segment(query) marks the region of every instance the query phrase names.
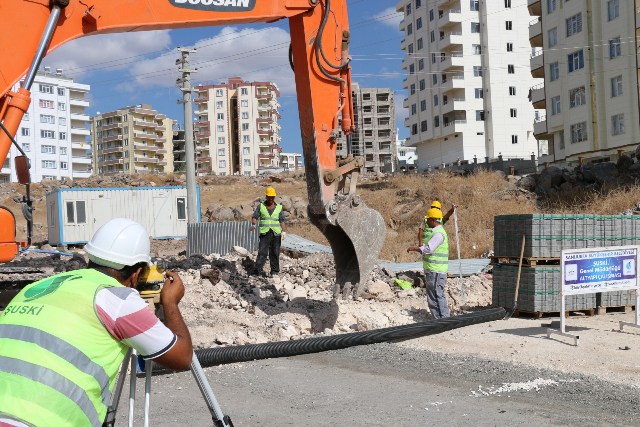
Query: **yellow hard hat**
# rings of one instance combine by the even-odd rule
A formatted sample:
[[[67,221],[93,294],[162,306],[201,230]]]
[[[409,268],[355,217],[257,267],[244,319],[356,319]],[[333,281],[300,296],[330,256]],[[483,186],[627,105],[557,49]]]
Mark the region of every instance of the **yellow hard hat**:
[[[266,196],[270,197],[274,197],[276,196],[276,192],[274,188],[272,187],[267,187],[266,192]]]
[[[443,215],[441,210],[437,208],[432,208],[427,211],[427,218],[431,218],[438,219],[438,220],[443,218]]]
[[[440,201],[436,200],[434,200],[431,205],[431,209],[432,208],[440,209],[441,211],[442,206]]]

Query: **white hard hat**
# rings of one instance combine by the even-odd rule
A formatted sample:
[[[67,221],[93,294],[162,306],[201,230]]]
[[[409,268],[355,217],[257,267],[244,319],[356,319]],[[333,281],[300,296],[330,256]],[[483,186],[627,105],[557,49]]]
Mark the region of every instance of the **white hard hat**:
[[[141,262],[150,262],[150,243],[149,236],[145,228],[140,224],[132,220],[124,218],[114,218],[103,225],[97,230],[89,242],[85,245],[85,250],[88,254],[90,260],[97,264],[119,270],[126,266],[132,266]]]

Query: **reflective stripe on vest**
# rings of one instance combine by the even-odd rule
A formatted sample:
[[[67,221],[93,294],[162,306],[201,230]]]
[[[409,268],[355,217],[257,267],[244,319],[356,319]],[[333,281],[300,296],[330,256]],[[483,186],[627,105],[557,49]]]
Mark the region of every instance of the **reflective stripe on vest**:
[[[53,276],[25,287],[9,304],[0,317],[0,413],[8,414],[33,425],[79,426],[88,425],[100,426],[104,420],[116,377],[128,347],[111,336],[97,316],[95,306],[95,295],[100,289],[112,287],[124,287],[114,279],[95,270],[79,270]]]
[[[423,257],[423,269],[440,273],[448,273],[448,262],[449,254],[448,235],[442,226],[433,229],[433,234],[437,233],[442,234],[444,239],[442,243],[436,248],[432,254],[425,254]]]
[[[271,215],[269,213],[264,203],[260,203],[260,224],[259,233],[263,234],[267,233],[270,229],[274,231],[275,234],[281,234],[282,231],[279,218],[282,210],[282,205],[278,204],[277,203]]]

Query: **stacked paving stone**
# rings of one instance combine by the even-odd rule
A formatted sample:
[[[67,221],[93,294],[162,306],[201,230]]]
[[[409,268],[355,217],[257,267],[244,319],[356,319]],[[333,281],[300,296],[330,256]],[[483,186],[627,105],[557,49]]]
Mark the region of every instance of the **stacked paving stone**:
[[[513,307],[517,273],[517,264],[520,254],[523,234],[525,236],[524,261],[521,274],[518,303],[518,308],[524,311],[539,312],[547,312],[560,311],[560,297],[561,283],[560,260],[562,250],[632,245],[640,245],[640,216],[557,215],[525,215],[497,215],[494,220],[494,253],[498,262],[494,267],[494,278],[493,301],[494,305],[509,308]],[[610,306],[635,305],[635,291],[615,291],[611,292],[567,296],[566,301],[566,310],[578,310]]]

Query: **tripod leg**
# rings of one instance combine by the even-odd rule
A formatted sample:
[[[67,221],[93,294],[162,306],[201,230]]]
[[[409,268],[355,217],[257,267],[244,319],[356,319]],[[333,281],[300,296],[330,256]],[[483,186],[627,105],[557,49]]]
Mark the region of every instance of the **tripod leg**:
[[[117,381],[114,390],[111,397],[111,401],[109,406],[103,427],[113,427],[115,423],[116,412],[117,412],[120,399],[124,385],[124,383],[128,369],[128,365],[131,357],[132,349],[130,348],[127,352],[124,358],[119,372]]]
[[[129,409],[129,419],[128,423],[129,427],[133,427],[134,409],[135,404],[136,384],[136,374],[137,366],[136,361],[137,357],[137,353],[134,349],[130,358],[130,386]]]
[[[204,398],[211,413],[214,424],[217,427],[233,427],[230,417],[223,414],[221,409],[219,406],[198,359],[195,353],[193,353],[191,366],[191,370],[194,376]]]
[[[148,359],[145,363],[145,395],[144,418],[144,427],[149,427],[150,403],[151,385],[152,375],[153,361]]]

